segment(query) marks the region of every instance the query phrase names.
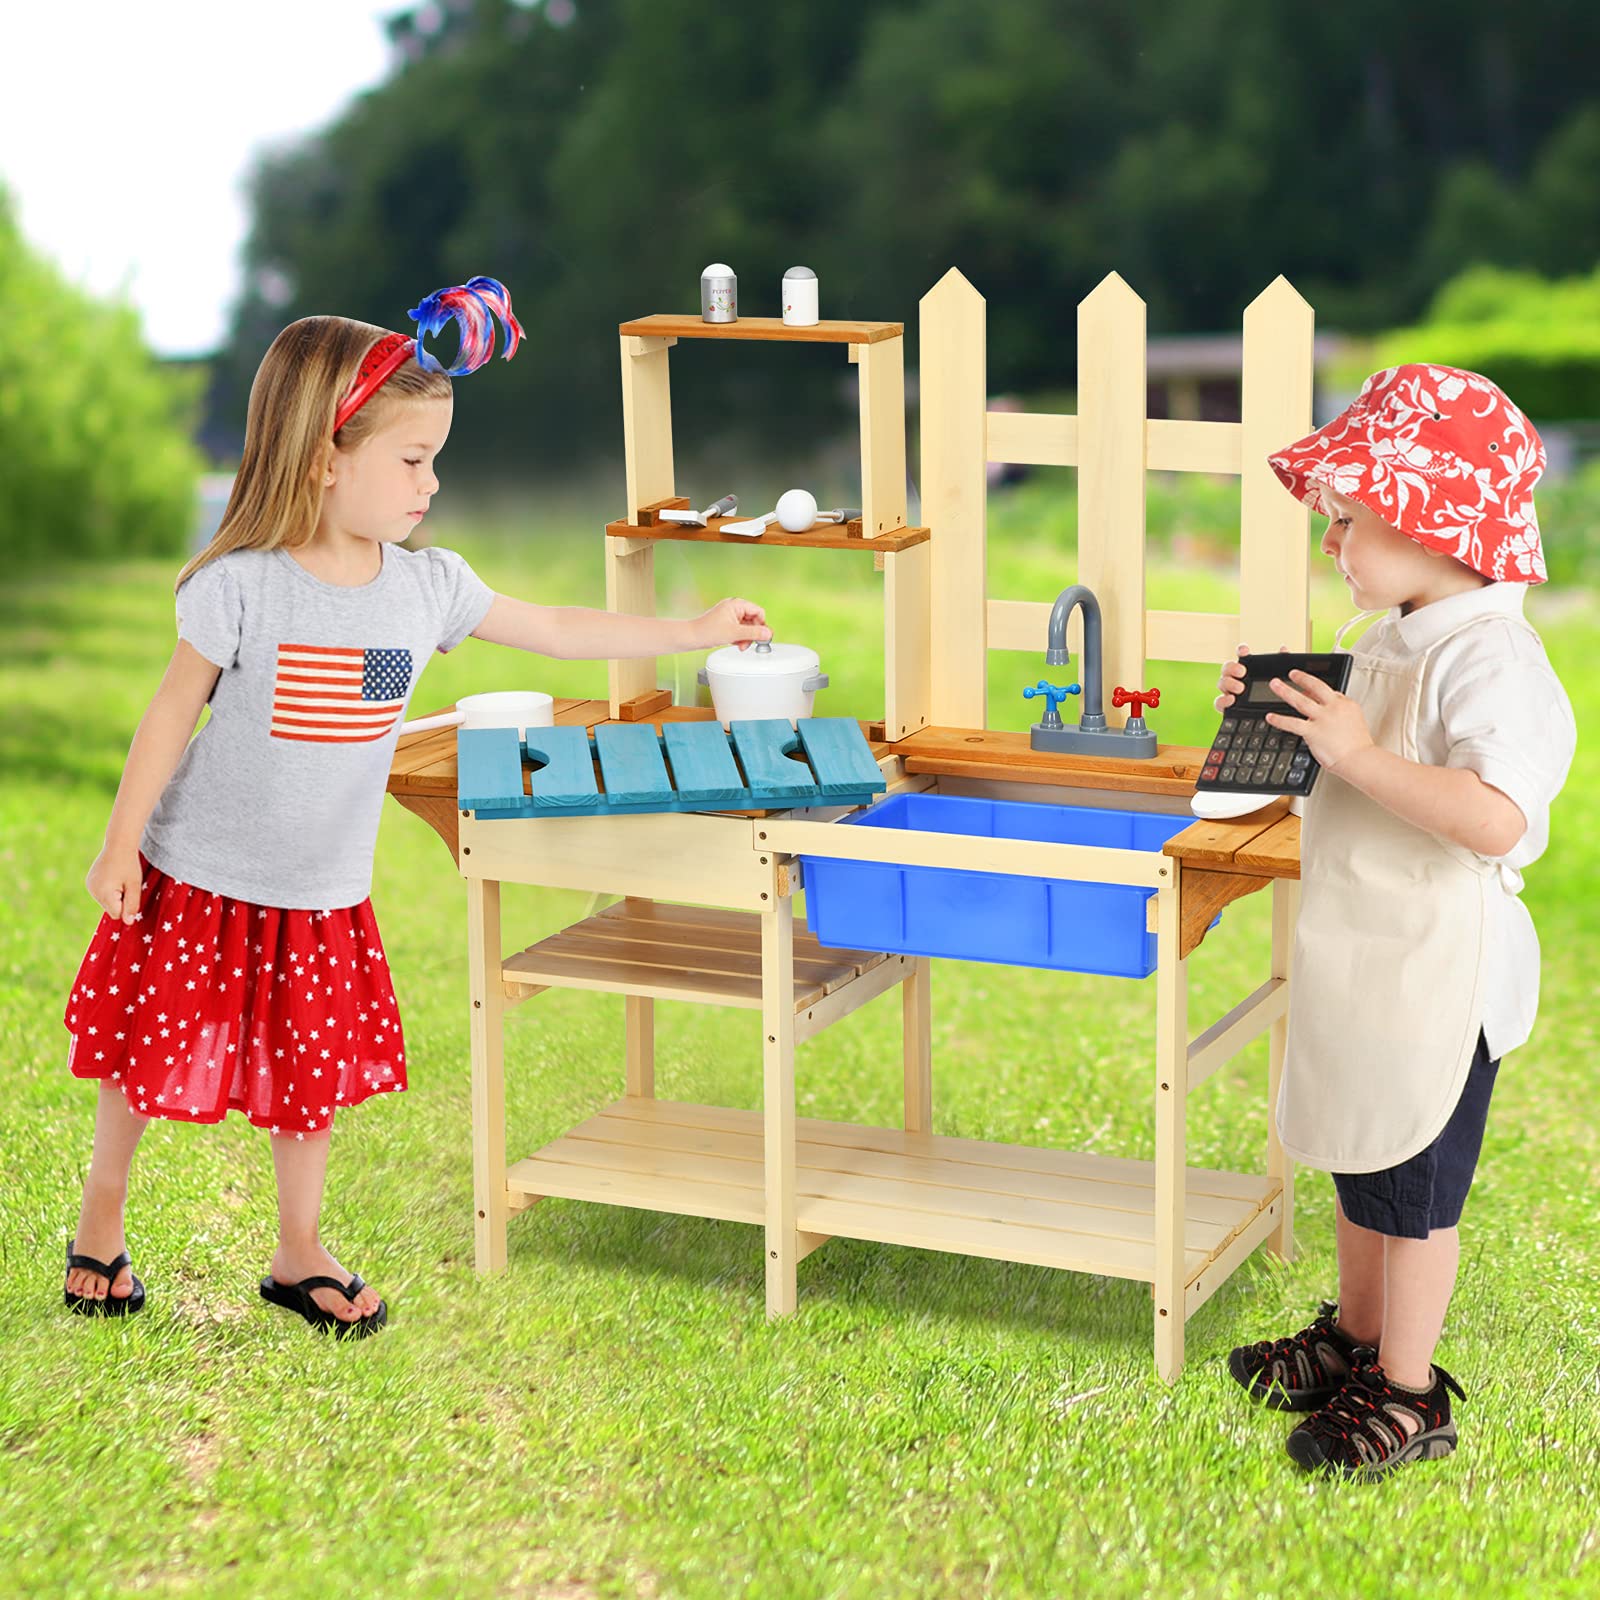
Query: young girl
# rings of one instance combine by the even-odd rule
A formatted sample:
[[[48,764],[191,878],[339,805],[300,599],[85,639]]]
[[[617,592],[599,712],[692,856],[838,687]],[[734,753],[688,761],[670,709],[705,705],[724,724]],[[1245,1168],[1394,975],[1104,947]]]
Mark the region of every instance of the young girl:
[[[1537,1006],[1540,947],[1519,895],[1522,869],[1546,850],[1549,812],[1576,750],[1571,706],[1522,610],[1526,587],[1546,581],[1532,494],[1546,457],[1535,429],[1493,382],[1473,373],[1420,363],[1373,374],[1344,414],[1269,460],[1288,490],[1330,520],[1322,542],[1365,616],[1387,613],[1355,646],[1347,695],[1297,671],[1272,683],[1294,714],[1269,714],[1269,724],[1301,733],[1324,770],[1302,820],[1302,904],[1295,932],[1287,1042],[1276,1120],[1286,1152],[1334,1175],[1340,1294],[1301,1332],[1232,1351],[1229,1370],[1255,1400],[1311,1414],[1288,1435],[1287,1451],[1299,1465],[1369,1476],[1455,1448],[1450,1395],[1466,1396],[1432,1357],[1456,1280],[1459,1216],[1473,1176],[1499,1059],[1529,1038]],[[1244,672],[1235,662],[1223,667],[1217,709],[1232,705]]]
[[[251,389],[244,455],[219,532],[177,580],[177,647],[136,733],[88,890],[104,911],[66,1005],[71,1072],[100,1082],[92,1160],[68,1257],[65,1303],[79,1313],[130,1314],[146,1299],[125,1247],[123,1211],[132,1156],[150,1118],[216,1123],[234,1108],[271,1136],[279,1199],[279,1242],[260,1293],[320,1328],[364,1336],[386,1322],[386,1304],[321,1244],[317,1225],[335,1112],[406,1087],[406,1057],[394,994],[369,896],[373,847],[394,746],[416,679],[434,650],[450,651],[468,635],[562,659],[655,656],[771,638],[761,606],[730,597],[692,621],[539,606],[493,593],[454,552],[402,549],[440,487],[433,466],[451,428],[451,377],[487,360],[498,313],[512,354],[520,333],[501,285],[482,277],[422,302],[417,340],[339,317],[310,317],[285,328],[265,355]],[[462,324],[462,358],[447,374],[420,343],[453,315]],[[209,702],[212,717],[190,742],[199,714]]]

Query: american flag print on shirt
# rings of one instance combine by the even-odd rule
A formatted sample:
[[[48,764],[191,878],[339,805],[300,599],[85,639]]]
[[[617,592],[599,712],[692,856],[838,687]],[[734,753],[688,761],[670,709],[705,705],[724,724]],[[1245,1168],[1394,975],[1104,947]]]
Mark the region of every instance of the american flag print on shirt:
[[[403,648],[356,648],[284,643],[278,646],[270,732],[273,737],[316,742],[368,742],[381,738],[394,726],[403,711],[412,676],[411,651]]]

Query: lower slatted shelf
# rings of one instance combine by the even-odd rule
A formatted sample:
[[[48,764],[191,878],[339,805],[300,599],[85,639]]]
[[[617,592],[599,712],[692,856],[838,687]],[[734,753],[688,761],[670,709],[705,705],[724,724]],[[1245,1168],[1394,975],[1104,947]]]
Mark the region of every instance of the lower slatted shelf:
[[[797,1122],[797,1227],[803,1232],[897,1244],[1154,1282],[1154,1163],[799,1118]],[[759,1112],[626,1097],[507,1171],[514,1202],[525,1205],[540,1197],[561,1197],[760,1224],[764,1217],[763,1117]],[[1189,1167],[1186,1180],[1185,1280],[1191,1284],[1280,1193],[1277,1179]]]

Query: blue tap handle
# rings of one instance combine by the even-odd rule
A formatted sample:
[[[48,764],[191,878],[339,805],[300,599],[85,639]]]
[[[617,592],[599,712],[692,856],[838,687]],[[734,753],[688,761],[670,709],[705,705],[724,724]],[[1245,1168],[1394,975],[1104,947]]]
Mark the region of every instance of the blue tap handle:
[[[1076,683],[1062,687],[1054,686],[1041,679],[1036,686],[1023,688],[1023,696],[1030,699],[1043,694],[1047,699],[1046,720],[1056,718],[1058,703],[1068,695],[1081,695],[1081,685]]]

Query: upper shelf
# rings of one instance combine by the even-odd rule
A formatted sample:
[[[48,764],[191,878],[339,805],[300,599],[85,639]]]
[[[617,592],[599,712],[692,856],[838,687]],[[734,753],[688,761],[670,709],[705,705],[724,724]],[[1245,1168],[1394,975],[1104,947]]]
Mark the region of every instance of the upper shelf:
[[[738,517],[713,518],[709,526],[696,527],[673,523],[632,523],[617,520],[606,524],[606,535],[615,538],[723,543],[728,545],[805,546],[818,549],[863,550],[877,553],[896,552],[927,541],[931,531],[924,527],[902,527],[867,540],[860,533],[860,521],[854,521],[845,527],[823,523],[804,533],[790,533],[773,523],[761,536],[752,538],[722,533],[722,524],[740,520]]]
[[[870,344],[902,336],[902,322],[823,321],[807,326],[791,326],[778,317],[742,317],[730,323],[707,323],[698,315],[657,314],[619,324],[620,335],[656,337]]]

